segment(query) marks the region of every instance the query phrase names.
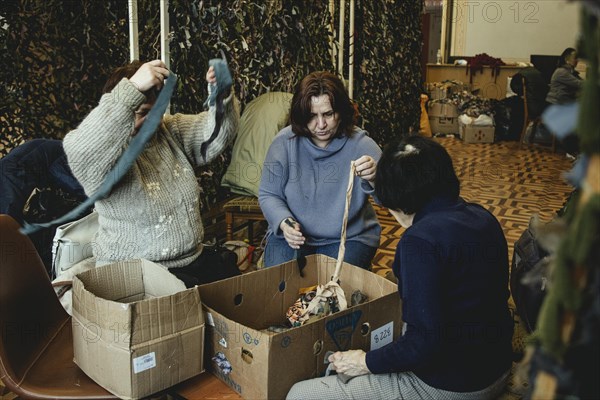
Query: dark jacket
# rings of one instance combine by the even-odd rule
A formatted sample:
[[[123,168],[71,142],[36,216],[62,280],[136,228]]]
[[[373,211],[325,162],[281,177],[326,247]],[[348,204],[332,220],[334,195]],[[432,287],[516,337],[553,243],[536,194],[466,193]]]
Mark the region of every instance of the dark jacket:
[[[515,74],[511,80],[510,84],[511,88],[518,96],[523,97],[524,92],[523,87],[523,78],[525,81],[525,85],[527,101],[527,108],[530,119],[533,119],[541,115],[547,105],[545,100],[549,90],[549,85],[544,79],[541,73],[535,67],[528,67],[522,69],[519,73]]]
[[[414,216],[413,225],[405,231],[397,247],[393,268],[399,283],[398,289],[402,300],[402,318],[407,326],[406,333],[393,343],[367,353],[366,360],[369,370],[374,373],[413,371],[422,381],[434,388],[456,392],[470,392],[484,389],[496,381],[511,367],[513,322],[508,306],[508,276],[509,272],[507,243],[501,228],[495,217],[481,206],[462,201],[438,198],[433,200]]]

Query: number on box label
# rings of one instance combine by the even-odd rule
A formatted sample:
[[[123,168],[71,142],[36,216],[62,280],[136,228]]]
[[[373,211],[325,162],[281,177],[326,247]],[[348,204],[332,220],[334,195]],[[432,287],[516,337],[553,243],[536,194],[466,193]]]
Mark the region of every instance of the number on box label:
[[[393,322],[390,322],[376,329],[371,332],[371,350],[374,350],[384,346],[392,342],[393,338]]]

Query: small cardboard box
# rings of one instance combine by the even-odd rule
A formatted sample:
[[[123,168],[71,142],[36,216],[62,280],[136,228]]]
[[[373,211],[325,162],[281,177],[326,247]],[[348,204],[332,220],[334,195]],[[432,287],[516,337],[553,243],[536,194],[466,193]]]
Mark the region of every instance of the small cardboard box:
[[[72,325],[75,362],[83,371],[105,389],[122,398],[139,398],[150,395],[201,373],[203,369],[204,320],[199,293],[196,288],[186,290],[185,285],[164,268],[149,261],[138,259],[99,267],[77,275],[73,279],[73,314]]]
[[[369,298],[366,302],[320,319],[310,320],[305,325],[280,332],[267,331],[267,327],[282,325],[288,308],[297,300],[300,288],[329,282],[335,270],[335,259],[320,255],[308,256],[303,278],[299,275],[297,265],[295,261],[198,287],[206,310],[207,332],[206,361],[215,375],[246,399],[283,399],[295,382],[324,375],[327,366],[324,362],[327,351],[358,349],[368,350],[378,348],[394,340],[401,332],[401,303],[396,285],[383,277],[344,262],[340,276],[340,281],[349,304],[352,293],[358,289]]]
[[[488,126],[466,125],[460,124],[460,136],[464,141],[466,143],[494,143],[495,127],[493,126]]]
[[[458,111],[456,105],[449,103],[444,103],[434,102],[429,104],[428,116],[432,132],[434,134],[440,133],[445,134],[453,134],[459,132],[458,119]]]
[[[433,100],[445,99],[447,96],[447,89],[446,87],[436,86],[432,86],[430,89],[430,99]]]

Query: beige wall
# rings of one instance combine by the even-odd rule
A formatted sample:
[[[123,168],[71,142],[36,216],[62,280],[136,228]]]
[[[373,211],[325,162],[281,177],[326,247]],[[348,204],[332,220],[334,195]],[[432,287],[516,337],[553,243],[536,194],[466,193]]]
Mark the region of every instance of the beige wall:
[[[575,47],[579,26],[579,6],[577,2],[568,2],[564,0],[542,0],[530,1],[504,0],[488,1],[454,0],[452,55],[472,56],[484,52],[493,57],[500,58],[505,62],[518,61],[529,61],[529,54],[559,55],[566,47]]]

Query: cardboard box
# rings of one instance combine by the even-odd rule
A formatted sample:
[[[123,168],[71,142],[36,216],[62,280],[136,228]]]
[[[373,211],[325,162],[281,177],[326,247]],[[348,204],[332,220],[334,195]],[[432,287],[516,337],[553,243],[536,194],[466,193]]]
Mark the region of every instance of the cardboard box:
[[[308,256],[303,278],[299,275],[297,265],[294,261],[199,287],[207,315],[207,343],[206,350],[207,362],[214,374],[246,399],[283,399],[295,382],[325,375],[326,365],[324,361],[327,351],[356,349],[371,350],[386,344],[398,337],[401,331],[401,302],[395,284],[376,274],[345,263],[342,268],[340,280],[349,303],[353,291],[357,289],[368,296],[367,302],[316,320],[311,319],[305,325],[277,333],[265,330],[270,326],[283,325],[286,311],[298,299],[298,289],[329,282],[335,269],[335,259],[320,255]],[[218,354],[221,362],[227,361],[232,369],[208,360]]]
[[[460,135],[465,143],[493,143],[495,136],[495,126],[488,126],[466,125],[460,124]]]
[[[443,133],[444,134],[455,134],[459,132],[458,119],[458,112],[457,108],[454,104],[434,102],[435,103],[429,103],[428,115],[431,128],[433,134]]]
[[[201,373],[203,369],[204,320],[199,293],[196,288],[186,290],[183,283],[161,266],[145,260],[132,260],[99,267],[77,275],[73,279],[73,327],[74,361],[87,375],[113,394],[127,399],[147,396]]]
[[[430,99],[433,100],[445,99],[447,96],[447,89],[446,87],[438,86],[432,86],[430,89]]]
[[[435,100],[444,99],[448,97],[451,97],[455,94],[460,94],[466,91],[466,92],[471,93],[471,85],[460,81],[445,81],[443,82],[433,82],[427,84],[427,89],[429,93],[431,100]]]

